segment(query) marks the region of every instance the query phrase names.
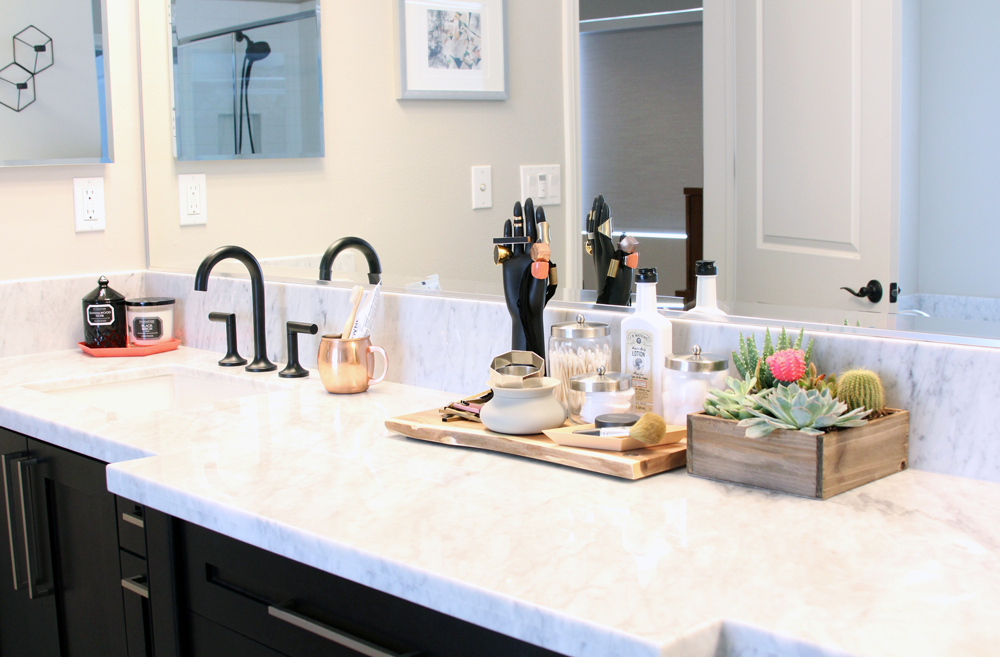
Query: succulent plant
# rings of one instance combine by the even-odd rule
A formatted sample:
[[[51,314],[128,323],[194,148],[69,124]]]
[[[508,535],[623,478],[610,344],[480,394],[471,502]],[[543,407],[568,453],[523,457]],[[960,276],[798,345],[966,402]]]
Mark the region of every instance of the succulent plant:
[[[883,385],[878,374],[869,370],[861,369],[853,369],[842,373],[838,380],[837,397],[851,409],[864,408],[875,414],[881,414],[885,406],[885,394]]]
[[[785,349],[774,353],[774,354],[765,360],[771,373],[775,380],[785,384],[797,382],[805,373],[806,369],[804,352],[798,349]]]
[[[740,421],[738,426],[747,428],[746,437],[751,438],[762,438],[777,429],[800,431],[810,435],[818,435],[833,427],[856,427],[866,424],[866,416],[871,412],[863,409],[849,410],[846,404],[831,396],[829,391],[803,390],[794,383],[787,386],[782,386],[754,395],[754,399],[760,406],[762,410],[748,409],[754,417]]]
[[[732,352],[733,361],[742,378],[754,377],[758,380],[754,391],[762,391],[777,386],[778,382],[772,374],[767,362],[768,358],[774,354],[776,350],[771,338],[769,328],[765,330],[763,349],[758,353],[755,336],[752,332],[748,340],[740,333],[739,351]],[[792,349],[802,350],[802,344],[804,337],[804,328],[800,330],[800,334],[793,344],[783,327],[777,341],[777,351]],[[804,351],[804,362],[807,366],[810,362],[813,345],[812,339]]]
[[[752,418],[753,416],[749,409],[759,407],[753,397],[752,392],[757,383],[754,377],[741,381],[727,376],[726,381],[728,388],[724,392],[717,389],[710,389],[709,394],[703,405],[705,412],[709,415],[724,419],[737,420]]]
[[[815,363],[810,363],[803,376],[797,383],[802,390],[817,390],[821,391],[826,390],[830,391],[831,396],[837,397],[837,378],[836,374],[818,374]]]

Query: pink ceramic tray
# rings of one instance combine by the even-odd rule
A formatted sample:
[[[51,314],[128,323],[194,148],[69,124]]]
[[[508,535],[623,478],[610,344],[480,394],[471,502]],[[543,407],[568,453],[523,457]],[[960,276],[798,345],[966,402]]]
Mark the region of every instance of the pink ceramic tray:
[[[153,345],[147,346],[129,346],[125,348],[90,348],[84,343],[80,342],[78,344],[83,352],[94,357],[137,357],[150,355],[174,350],[178,348],[181,342],[179,338],[174,339]]]

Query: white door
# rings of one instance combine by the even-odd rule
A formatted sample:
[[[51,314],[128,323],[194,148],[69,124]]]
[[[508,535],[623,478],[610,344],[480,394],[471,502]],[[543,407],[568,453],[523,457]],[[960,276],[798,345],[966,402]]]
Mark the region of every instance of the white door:
[[[735,238],[730,253],[735,260],[729,298],[738,314],[762,314],[748,310],[756,304],[821,308],[836,311],[885,313],[896,308],[890,304],[890,283],[897,281],[898,249],[899,120],[901,0],[737,0],[727,7],[731,20],[735,180],[734,217]],[[878,279],[884,291],[878,303],[853,297],[840,287],[859,289]]]

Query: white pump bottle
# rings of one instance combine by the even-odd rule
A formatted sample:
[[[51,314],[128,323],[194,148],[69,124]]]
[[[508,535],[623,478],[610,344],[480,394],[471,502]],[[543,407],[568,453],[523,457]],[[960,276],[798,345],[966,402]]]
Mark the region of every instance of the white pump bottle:
[[[646,412],[652,412],[662,415],[662,374],[665,367],[665,359],[672,351],[672,323],[657,311],[656,296],[657,273],[655,268],[638,269],[636,276],[636,309],[632,315],[621,321],[621,370],[630,376],[635,394],[635,412],[640,415]]]

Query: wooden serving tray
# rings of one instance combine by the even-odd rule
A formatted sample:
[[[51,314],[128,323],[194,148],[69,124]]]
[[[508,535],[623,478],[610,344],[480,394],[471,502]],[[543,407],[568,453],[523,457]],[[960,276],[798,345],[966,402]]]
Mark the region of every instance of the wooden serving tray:
[[[438,408],[387,420],[385,424],[388,429],[408,437],[437,443],[482,449],[525,457],[632,480],[639,479],[684,466],[686,462],[686,440],[671,444],[623,452],[613,452],[558,445],[543,434],[524,436],[505,435],[487,430],[482,424],[465,420],[443,423]]]

